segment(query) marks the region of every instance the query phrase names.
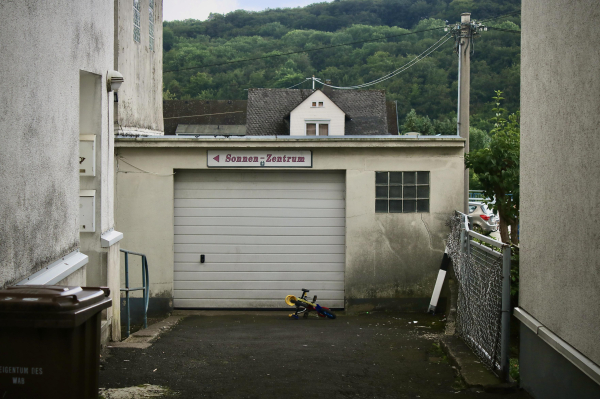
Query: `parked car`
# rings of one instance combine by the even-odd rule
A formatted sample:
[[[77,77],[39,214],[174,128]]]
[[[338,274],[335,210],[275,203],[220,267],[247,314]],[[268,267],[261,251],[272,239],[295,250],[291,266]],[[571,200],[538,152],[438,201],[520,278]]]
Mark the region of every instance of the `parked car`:
[[[486,204],[478,202],[469,202],[469,221],[470,225],[473,230],[482,234],[489,234],[498,230],[498,220],[492,211],[487,208]]]

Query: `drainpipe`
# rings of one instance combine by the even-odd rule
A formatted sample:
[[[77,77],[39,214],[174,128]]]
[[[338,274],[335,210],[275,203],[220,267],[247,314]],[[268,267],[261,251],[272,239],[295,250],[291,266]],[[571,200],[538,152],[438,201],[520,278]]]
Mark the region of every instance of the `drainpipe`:
[[[397,125],[397,132],[398,136],[400,134],[399,127],[398,108],[397,110],[397,100],[395,100],[396,115]]]

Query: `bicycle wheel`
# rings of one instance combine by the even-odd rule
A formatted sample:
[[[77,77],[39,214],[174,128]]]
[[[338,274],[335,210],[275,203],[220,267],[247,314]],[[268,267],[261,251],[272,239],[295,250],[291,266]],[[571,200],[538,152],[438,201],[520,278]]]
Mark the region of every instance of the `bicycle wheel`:
[[[331,310],[327,309],[321,309],[321,313],[327,317],[327,318],[334,319],[336,318],[336,316]]]

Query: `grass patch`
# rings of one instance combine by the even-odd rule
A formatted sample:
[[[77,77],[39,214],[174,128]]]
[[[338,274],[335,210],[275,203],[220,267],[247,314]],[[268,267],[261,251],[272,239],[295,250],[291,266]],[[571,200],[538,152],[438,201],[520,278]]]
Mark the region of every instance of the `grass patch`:
[[[430,360],[430,361],[439,362],[449,363],[446,353],[444,352],[439,343],[440,342],[434,342],[428,352]]]
[[[510,358],[509,369],[509,374],[512,379],[517,382],[521,381],[520,380],[519,362],[518,358]]]

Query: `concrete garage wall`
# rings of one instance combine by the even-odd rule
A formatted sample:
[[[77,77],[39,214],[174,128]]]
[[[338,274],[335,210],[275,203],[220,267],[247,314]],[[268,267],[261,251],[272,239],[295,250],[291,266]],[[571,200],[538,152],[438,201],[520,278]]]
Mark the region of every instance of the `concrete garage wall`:
[[[115,33],[115,40],[114,69],[118,71],[123,75],[125,82],[119,90],[118,95],[117,117],[119,126],[119,134],[162,134],[164,130],[163,118],[162,79],[162,19],[163,11],[162,0],[154,0],[154,50],[150,49],[149,29],[149,0],[140,0],[140,42],[134,41],[134,16],[133,1],[114,0],[114,11],[116,24]]]
[[[366,150],[353,154],[356,163],[361,162],[362,169],[353,165],[347,172],[347,225],[346,294],[348,305],[359,305],[363,308],[387,307],[389,303],[412,310],[420,308],[426,310],[439,269],[449,231],[445,223],[455,210],[460,209],[462,177],[458,176],[463,164],[463,157],[456,149],[440,148],[405,148],[374,152]],[[430,213],[375,213],[375,171],[430,171]],[[336,159],[331,159],[332,167]]]
[[[67,0],[47,2],[32,0],[14,2],[0,1],[0,13],[3,17],[0,26],[0,69],[2,73],[0,86],[0,287],[17,282],[62,256],[77,249],[79,245],[79,184],[78,167],[79,145],[79,95],[81,70],[100,75],[104,85],[106,73],[113,65],[113,5],[105,2],[82,1],[75,4]],[[102,119],[107,120],[108,105],[102,108]],[[102,104],[108,104],[106,90],[102,94]],[[81,271],[79,280],[82,284],[86,274]]]
[[[577,1],[555,0],[544,2],[525,0],[523,4],[523,29],[521,83],[522,122],[521,155],[521,238],[520,295],[519,306],[595,363],[600,365],[600,347],[598,343],[598,331],[600,327],[600,252],[598,227],[600,223],[600,96],[600,74],[600,29],[597,22],[600,17],[600,8],[596,0]],[[564,27],[571,27],[566,35]]]
[[[346,306],[360,306],[365,309],[380,306],[391,299],[404,304],[411,310],[426,309],[443,254],[448,228],[444,225],[447,219],[462,203],[463,171],[463,139],[389,139],[384,142],[348,140],[342,144],[327,140],[265,140],[259,141],[239,139],[204,141],[189,139],[118,139],[116,144],[118,155],[116,228],[124,233],[122,248],[147,254],[150,266],[151,296],[166,299],[172,298],[173,282],[173,171],[179,169],[207,169],[207,148],[309,149],[313,151],[313,170],[346,170]],[[401,214],[375,214],[375,171],[412,171],[431,170],[431,213]],[[136,271],[132,285],[139,284],[140,278]]]

